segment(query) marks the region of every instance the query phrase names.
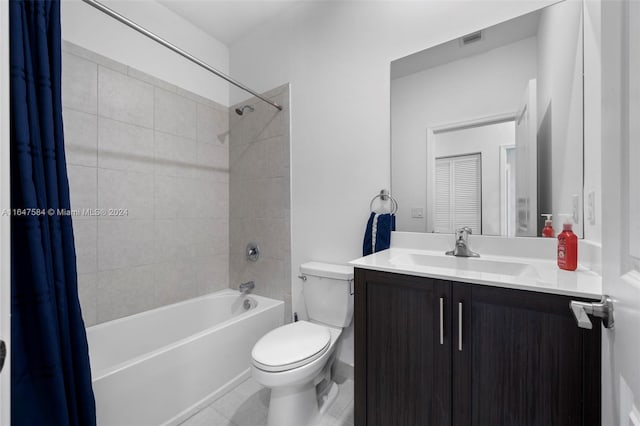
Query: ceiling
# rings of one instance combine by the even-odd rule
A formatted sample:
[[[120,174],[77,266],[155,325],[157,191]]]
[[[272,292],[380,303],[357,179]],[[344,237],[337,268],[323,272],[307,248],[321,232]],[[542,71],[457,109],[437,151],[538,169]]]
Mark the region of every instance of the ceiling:
[[[536,35],[541,12],[538,10],[482,30],[482,40],[468,45],[463,45],[460,39],[455,39],[396,60],[391,63],[391,78],[395,79],[403,77],[464,58],[486,52],[499,47]]]
[[[158,0],[158,2],[204,31],[221,42],[229,46],[257,26],[280,14],[298,4],[313,0]]]

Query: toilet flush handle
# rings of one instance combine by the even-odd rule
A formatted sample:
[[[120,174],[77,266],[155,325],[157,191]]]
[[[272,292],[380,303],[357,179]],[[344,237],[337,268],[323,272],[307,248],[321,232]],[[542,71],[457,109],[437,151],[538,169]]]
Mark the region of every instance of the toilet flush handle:
[[[355,291],[354,284],[354,279],[352,278],[347,281],[349,281],[350,289],[350,295],[354,295]],[[298,278],[305,282],[307,281],[307,276],[303,274],[299,275],[298,274]]]

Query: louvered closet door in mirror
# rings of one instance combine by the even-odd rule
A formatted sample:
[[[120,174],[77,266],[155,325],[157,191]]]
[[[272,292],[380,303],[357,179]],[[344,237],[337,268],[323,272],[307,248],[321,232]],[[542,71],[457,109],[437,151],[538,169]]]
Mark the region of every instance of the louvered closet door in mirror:
[[[482,182],[481,169],[481,153],[475,153],[466,155],[436,158],[436,170],[434,232],[447,233],[452,233],[458,228],[465,226],[470,227],[474,234],[482,234],[481,193]]]

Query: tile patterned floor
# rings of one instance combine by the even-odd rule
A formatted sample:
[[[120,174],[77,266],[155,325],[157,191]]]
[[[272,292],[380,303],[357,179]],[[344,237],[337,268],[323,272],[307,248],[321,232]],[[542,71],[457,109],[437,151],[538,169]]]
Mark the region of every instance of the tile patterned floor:
[[[266,426],[267,418],[267,410],[269,399],[269,389],[263,388],[250,378],[232,390],[182,423],[183,426]],[[339,384],[339,395],[317,426],[353,426],[353,380],[346,380]],[[294,426],[306,426],[304,425],[290,425]]]

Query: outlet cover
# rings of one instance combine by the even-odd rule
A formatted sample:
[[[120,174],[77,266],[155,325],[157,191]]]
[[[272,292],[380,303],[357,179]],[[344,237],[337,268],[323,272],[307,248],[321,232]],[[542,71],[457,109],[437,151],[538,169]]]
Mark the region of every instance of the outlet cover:
[[[414,218],[424,218],[423,208],[412,208],[411,211],[411,217]]]
[[[595,225],[596,221],[595,208],[595,193],[594,191],[590,191],[587,195],[587,218],[589,222],[591,225]]]
[[[574,224],[578,224],[579,222],[580,217],[579,213],[580,199],[579,195],[575,194],[572,197],[572,215]]]

